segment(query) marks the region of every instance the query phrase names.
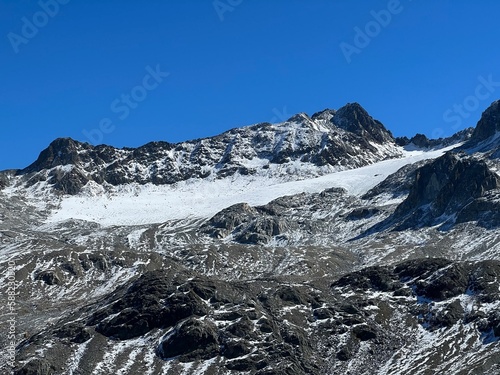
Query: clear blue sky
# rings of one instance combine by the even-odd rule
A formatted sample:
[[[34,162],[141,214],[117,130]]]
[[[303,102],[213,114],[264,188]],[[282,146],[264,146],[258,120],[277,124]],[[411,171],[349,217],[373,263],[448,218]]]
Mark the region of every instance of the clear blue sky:
[[[304,0],[150,0],[146,1],[112,0],[60,0],[59,10],[54,7],[55,0],[30,1],[0,0],[0,124],[0,169],[26,167],[56,137],[69,137],[82,141],[96,140],[116,146],[138,146],[153,140],[178,141],[214,135],[234,127],[267,121],[279,121],[298,112],[314,113],[325,108],[338,108],[349,102],[357,101],[398,136],[421,132],[429,135],[449,135],[462,128],[475,125],[482,111],[500,95],[500,56],[498,18],[500,7],[498,0],[469,1],[461,0],[342,1]],[[149,70],[165,71],[155,81]],[[491,81],[486,87],[479,77]],[[359,30],[370,35],[360,38]],[[90,138],[82,133],[92,131]]]

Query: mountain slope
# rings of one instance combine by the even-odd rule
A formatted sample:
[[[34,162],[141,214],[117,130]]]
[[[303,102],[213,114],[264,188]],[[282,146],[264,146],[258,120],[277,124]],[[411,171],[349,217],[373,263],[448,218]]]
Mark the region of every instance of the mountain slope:
[[[500,368],[500,274],[498,104],[487,109],[477,128],[443,140],[398,140],[356,103],[312,115],[298,114],[282,124],[262,124],[231,130],[216,137],[174,144],[158,141],[136,149],[95,146],[58,138],[25,170],[0,172],[0,262],[5,269],[14,262],[16,274],[16,375],[53,374],[307,374],[496,374]],[[8,308],[0,304],[0,328],[7,330]],[[1,371],[9,370],[5,352],[1,352]],[[8,273],[0,275],[2,290],[8,286]],[[0,336],[0,345],[7,345],[7,336]]]

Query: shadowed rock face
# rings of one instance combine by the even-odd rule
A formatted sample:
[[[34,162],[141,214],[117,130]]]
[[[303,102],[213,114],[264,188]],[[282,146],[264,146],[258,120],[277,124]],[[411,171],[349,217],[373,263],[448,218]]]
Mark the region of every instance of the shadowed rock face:
[[[168,334],[166,338],[161,342],[158,348],[158,354],[161,358],[166,359],[180,356],[181,361],[188,361],[198,359],[208,359],[217,356],[220,352],[217,329],[214,324],[193,319],[189,319],[175,326],[172,333]]]
[[[15,375],[51,375],[55,374],[55,369],[51,366],[49,362],[43,359],[34,359],[26,364],[26,365],[17,371],[16,371]]]
[[[165,277],[160,273],[150,273],[145,275],[132,285],[122,297],[109,306],[93,314],[88,321],[87,325],[96,325],[96,331],[106,336],[123,340],[141,336],[156,328],[173,326],[183,319],[193,316],[203,316],[207,314],[206,306],[198,294],[191,290],[186,293],[180,291],[173,285],[171,280]],[[111,320],[106,318],[112,316]]]
[[[268,217],[260,217],[262,218],[257,218],[251,222],[249,226],[245,229],[243,233],[239,234],[236,240],[241,243],[248,244],[253,244],[266,243],[270,241],[272,237],[277,236],[283,232],[286,227],[286,223],[278,218]]]
[[[379,121],[375,120],[357,103],[349,103],[337,111],[331,120],[334,124],[343,129],[363,137],[364,138],[370,140],[374,140],[379,143],[393,142],[394,140],[392,135]]]
[[[21,172],[25,172],[23,173],[38,171],[45,169],[50,169],[54,167],[72,164],[75,165],[79,164],[81,160],[78,153],[81,144],[69,138],[60,138],[53,141],[49,146],[49,147],[41,152],[37,160]]]
[[[427,138],[424,134],[417,134],[411,138],[405,136],[396,138],[396,143],[401,146],[413,145],[419,148],[426,149],[430,149],[440,147],[444,147],[455,144],[461,142],[468,141],[472,136],[474,128],[470,127],[460,131],[449,137],[445,138],[431,139]]]
[[[420,321],[429,331],[445,327],[450,327],[460,321],[477,319],[473,312],[465,312],[460,302],[457,298],[467,294],[473,296],[479,301],[489,303],[500,300],[500,292],[494,280],[498,280],[500,276],[500,261],[486,261],[474,263],[456,263],[445,259],[437,258],[434,259],[420,259],[407,261],[399,264],[394,267],[370,267],[361,271],[349,274],[332,284],[332,288],[352,288],[356,290],[372,290],[380,292],[392,292],[396,295],[408,295],[404,288],[409,288],[410,293],[416,296],[418,301],[422,301],[414,313],[421,315]],[[496,314],[492,313],[488,318],[490,322],[485,327],[479,325],[478,329],[483,332],[494,327]],[[432,302],[442,302],[451,301],[443,309],[437,308]]]
[[[497,100],[490,105],[483,113],[480,120],[477,124],[472,135],[472,137],[469,143],[471,146],[492,137],[495,133],[500,131],[500,101]]]
[[[433,162],[422,167],[416,171],[415,178],[409,194],[405,200],[395,211],[393,219],[399,220],[404,219],[399,229],[422,226],[435,225],[443,215],[453,216],[458,215],[461,220],[480,220],[483,213],[490,211],[494,207],[495,203],[479,205],[476,200],[486,195],[490,191],[499,188],[499,177],[489,169],[485,162],[469,158],[462,158],[452,153],[448,153]],[[470,206],[473,201],[477,203]]]

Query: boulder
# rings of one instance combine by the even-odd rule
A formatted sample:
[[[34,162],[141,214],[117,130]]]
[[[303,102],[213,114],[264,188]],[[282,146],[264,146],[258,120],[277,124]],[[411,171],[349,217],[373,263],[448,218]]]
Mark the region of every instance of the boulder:
[[[180,361],[185,362],[197,360],[204,360],[212,358],[218,355],[220,351],[217,328],[211,323],[207,321],[201,321],[190,317],[189,319],[178,324],[171,333],[167,334],[158,347],[157,354],[163,359],[167,359],[177,357]]]

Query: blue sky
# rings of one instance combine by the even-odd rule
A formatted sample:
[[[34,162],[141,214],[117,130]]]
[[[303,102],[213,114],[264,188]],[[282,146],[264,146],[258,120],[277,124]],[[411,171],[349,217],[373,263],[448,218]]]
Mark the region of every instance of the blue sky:
[[[26,167],[56,137],[70,137],[82,141],[134,147],[155,140],[175,142],[214,135],[231,128],[265,121],[278,122],[298,112],[314,113],[325,108],[338,108],[349,102],[358,102],[397,136],[420,132],[432,136],[445,136],[476,123],[482,111],[494,100],[500,98],[500,55],[498,26],[499,1],[431,0],[350,1],[294,0],[150,0],[145,2],[124,0],[44,0],[40,1],[0,0],[0,120],[2,132],[0,139],[0,169]]]

